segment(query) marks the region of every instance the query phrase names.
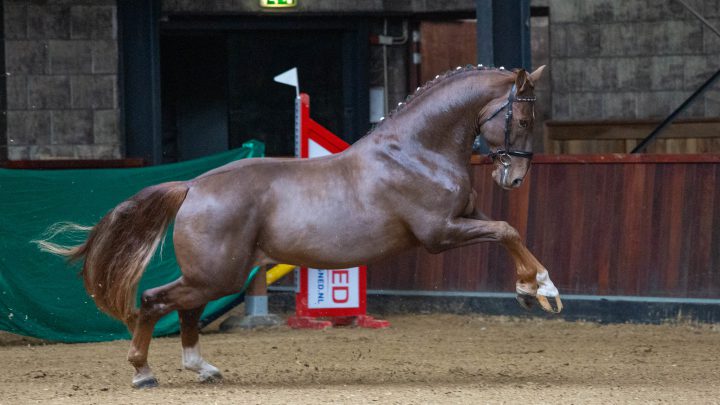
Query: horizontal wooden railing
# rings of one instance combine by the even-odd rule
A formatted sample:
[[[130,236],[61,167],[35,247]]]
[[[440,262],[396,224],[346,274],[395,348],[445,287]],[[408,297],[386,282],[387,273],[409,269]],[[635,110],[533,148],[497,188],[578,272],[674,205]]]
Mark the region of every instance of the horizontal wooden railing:
[[[659,124],[660,120],[606,120],[602,121],[547,121],[544,125],[544,138],[545,151],[550,154],[557,154],[628,153]],[[720,118],[690,118],[677,120],[667,127],[655,141],[648,146],[647,153],[720,153]]]
[[[485,158],[475,157],[472,164],[473,184],[478,193],[477,206],[492,218],[506,221],[518,229],[530,249],[547,268],[556,284],[564,293],[583,294],[711,298],[720,296],[720,155],[611,155],[561,156],[538,155],[523,187],[513,191],[505,191],[493,184],[490,174],[493,168]],[[417,249],[369,266],[369,289],[468,291],[514,291],[514,272],[508,254],[497,244],[486,243],[457,249],[436,255]]]

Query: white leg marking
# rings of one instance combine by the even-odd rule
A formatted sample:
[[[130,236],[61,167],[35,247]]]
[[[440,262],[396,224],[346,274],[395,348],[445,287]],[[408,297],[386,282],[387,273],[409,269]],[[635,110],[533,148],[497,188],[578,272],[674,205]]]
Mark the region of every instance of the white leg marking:
[[[211,378],[219,377],[221,374],[219,369],[205,361],[201,356],[199,344],[192,347],[183,347],[182,357],[184,368],[198,373],[201,381],[204,381]]]
[[[530,288],[526,288],[522,287],[520,282],[518,281],[516,284],[516,293],[521,295],[525,295],[536,296],[536,292],[534,289]]]
[[[559,292],[550,279],[547,270],[537,271],[536,279],[538,283],[539,287],[537,291],[538,294],[543,296],[550,297],[555,297],[559,295]]]
[[[154,379],[154,375],[148,365],[146,365],[136,370],[136,372],[132,380],[133,385],[136,385],[141,382],[147,380]]]

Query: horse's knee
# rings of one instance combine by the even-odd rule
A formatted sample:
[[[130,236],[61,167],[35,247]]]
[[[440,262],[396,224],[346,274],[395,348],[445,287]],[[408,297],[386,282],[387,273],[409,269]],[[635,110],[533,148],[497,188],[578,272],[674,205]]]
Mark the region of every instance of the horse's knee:
[[[507,242],[517,241],[521,239],[518,231],[506,222],[504,221],[499,221],[500,225],[500,229],[498,233],[498,238],[500,241]]]

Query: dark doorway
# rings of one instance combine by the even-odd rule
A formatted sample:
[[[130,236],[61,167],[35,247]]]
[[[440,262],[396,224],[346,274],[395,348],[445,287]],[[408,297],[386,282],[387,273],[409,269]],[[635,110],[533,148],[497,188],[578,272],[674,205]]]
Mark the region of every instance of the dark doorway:
[[[343,134],[343,103],[342,32],[326,30],[322,31],[248,31],[229,35],[229,61],[230,81],[229,85],[230,135],[230,146],[237,147],[250,138],[259,139],[265,143],[267,154],[290,156],[294,155],[295,91],[292,87],[273,82],[273,77],[293,67],[297,67],[301,91],[308,93],[311,97],[311,111],[316,120],[336,134]]]
[[[204,33],[167,36],[161,37],[161,81],[163,152],[163,162],[182,161],[205,156],[227,150],[229,145],[228,132],[228,111],[227,102],[228,72],[226,38],[223,34]]]
[[[368,129],[367,68],[367,24],[354,22],[349,24],[320,22],[284,23],[277,22],[262,24],[255,21],[234,28],[226,25],[219,29],[203,29],[197,21],[173,23],[161,31],[161,58],[163,162],[181,161],[237,147],[251,138],[265,142],[267,156],[290,156],[294,155],[295,97],[294,88],[273,81],[273,77],[293,67],[297,67],[301,90],[311,96],[311,113],[314,119],[349,142],[359,139]]]

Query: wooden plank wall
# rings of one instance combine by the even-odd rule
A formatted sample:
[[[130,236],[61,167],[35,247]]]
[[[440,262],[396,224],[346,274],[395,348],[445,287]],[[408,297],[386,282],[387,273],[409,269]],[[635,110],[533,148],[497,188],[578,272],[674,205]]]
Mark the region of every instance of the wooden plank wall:
[[[491,165],[476,162],[472,167],[474,187],[479,193],[478,206],[495,219],[507,221],[521,232],[530,249],[549,270],[554,282],[564,294],[630,295],[670,297],[720,297],[720,155],[617,155],[561,156],[541,155],[536,158],[529,177],[520,189],[508,193],[494,185],[490,177]],[[483,244],[432,255],[420,249],[369,266],[368,288],[397,290],[482,291],[513,292],[515,279],[509,257],[498,244]]]

